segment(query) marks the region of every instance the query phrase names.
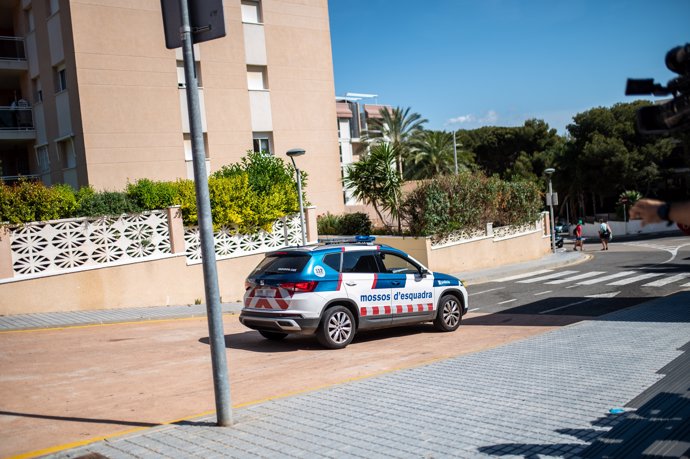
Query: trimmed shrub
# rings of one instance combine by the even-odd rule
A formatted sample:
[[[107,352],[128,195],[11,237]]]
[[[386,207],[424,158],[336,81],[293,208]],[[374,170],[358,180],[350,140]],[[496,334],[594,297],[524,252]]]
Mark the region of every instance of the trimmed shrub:
[[[22,180],[10,186],[0,183],[0,222],[7,222],[11,224],[18,224],[36,221],[43,221],[72,217],[76,210],[76,200],[73,192],[69,186],[65,185],[49,188],[39,182]]]
[[[482,228],[488,222],[492,222],[497,226],[521,224],[535,221],[541,208],[540,191],[535,183],[524,181],[508,182],[495,177],[487,177],[480,173],[465,172],[457,175],[443,177],[423,182],[414,190],[407,195],[402,206],[402,214],[411,234],[415,236],[442,236],[458,230]]]
[[[327,212],[328,213],[317,216],[317,229],[319,235],[337,235],[341,233],[339,233],[340,223],[341,217]]]
[[[361,212],[357,212],[355,213],[350,213],[342,215],[339,222],[339,232],[343,235],[369,235],[372,231],[372,223],[368,214]]]
[[[132,184],[128,184],[126,190],[128,198],[134,202],[140,209],[149,210],[162,209],[175,204],[177,200],[177,194],[175,186],[172,182],[159,182],[146,179],[141,179]]]
[[[117,216],[128,213],[137,213],[145,210],[132,201],[125,192],[106,191],[96,192],[90,187],[82,187],[76,194],[77,207],[76,216],[83,217],[91,217],[109,215]]]

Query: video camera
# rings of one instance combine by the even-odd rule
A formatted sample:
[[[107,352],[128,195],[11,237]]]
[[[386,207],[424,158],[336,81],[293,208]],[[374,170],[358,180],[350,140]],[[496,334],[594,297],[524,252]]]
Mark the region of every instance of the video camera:
[[[638,110],[636,123],[638,132],[642,134],[662,134],[686,130],[690,131],[690,42],[688,44],[671,49],[666,55],[665,61],[667,68],[680,76],[669,81],[665,87],[651,79],[627,79],[625,95],[637,95],[672,96],[671,100],[661,104],[644,107]]]

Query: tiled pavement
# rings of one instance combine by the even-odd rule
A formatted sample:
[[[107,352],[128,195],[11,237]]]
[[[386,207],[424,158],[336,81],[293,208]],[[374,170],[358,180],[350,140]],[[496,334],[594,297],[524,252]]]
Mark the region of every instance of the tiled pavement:
[[[206,316],[205,304],[199,305],[156,307],[147,307],[119,309],[80,311],[56,312],[0,316],[0,331],[7,330],[15,330],[39,328],[50,328],[59,327],[122,322],[169,319],[187,317]],[[241,303],[225,303],[221,305],[223,313],[239,312],[241,308]]]
[[[664,367],[688,373],[687,365],[677,365],[690,339],[690,292],[684,292],[493,349],[288,398],[278,399],[234,410],[235,425],[230,428],[215,427],[213,417],[154,428],[130,436],[118,437],[52,455],[56,458],[101,457],[116,458],[209,457],[298,457],[367,458],[400,457],[423,458],[458,457],[598,457],[595,447],[613,431],[620,432],[615,447],[637,441],[624,457],[639,457],[664,443],[664,437],[676,432],[676,440],[688,427],[688,418],[665,417],[663,412],[633,408],[625,405],[657,386],[668,374]],[[616,429],[643,416],[657,428],[644,430],[650,441],[640,441],[639,429]],[[687,377],[681,374],[679,399],[690,408]],[[690,445],[677,440],[675,445],[690,455]],[[625,407],[623,414],[611,414],[610,409]]]

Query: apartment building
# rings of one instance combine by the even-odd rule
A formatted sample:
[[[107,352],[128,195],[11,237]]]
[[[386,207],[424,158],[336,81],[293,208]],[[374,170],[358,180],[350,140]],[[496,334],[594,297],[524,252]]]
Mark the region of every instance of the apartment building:
[[[127,183],[142,178],[157,180],[193,179],[184,74],[181,50],[166,50],[160,0],[115,1],[107,0],[0,0],[0,175],[6,183],[20,176],[31,176],[47,184],[66,183],[76,188],[89,184],[97,189],[122,190]],[[299,146],[307,151],[297,165],[308,173],[307,197],[319,212],[342,213],[343,204],[327,0],[227,0],[223,1],[226,37],[194,45],[199,84],[204,138],[209,172],[239,160],[249,150],[262,150],[288,160],[284,152]]]
[[[344,96],[336,96],[336,107],[338,123],[338,137],[340,153],[341,175],[345,176],[347,167],[358,160],[367,151],[367,146],[361,139],[362,134],[370,131],[370,120],[382,118],[380,113],[382,109],[391,110],[390,106],[377,104],[376,101],[378,96],[374,94],[354,93],[348,93]],[[350,190],[343,188],[343,200],[349,211],[355,210],[360,211],[361,204],[352,195]],[[375,103],[363,103],[371,100]]]

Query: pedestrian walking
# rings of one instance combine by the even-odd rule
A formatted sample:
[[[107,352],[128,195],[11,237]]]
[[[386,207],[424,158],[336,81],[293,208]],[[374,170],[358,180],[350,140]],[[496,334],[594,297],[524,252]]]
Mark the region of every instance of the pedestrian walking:
[[[577,251],[578,246],[579,246],[581,251],[584,251],[582,232],[582,220],[578,220],[578,223],[574,231],[575,240],[574,251]]]
[[[612,238],[612,234],[611,229],[607,222],[600,218],[599,223],[600,223],[599,228],[599,234],[600,240],[602,244],[602,250],[608,250],[608,243]]]

